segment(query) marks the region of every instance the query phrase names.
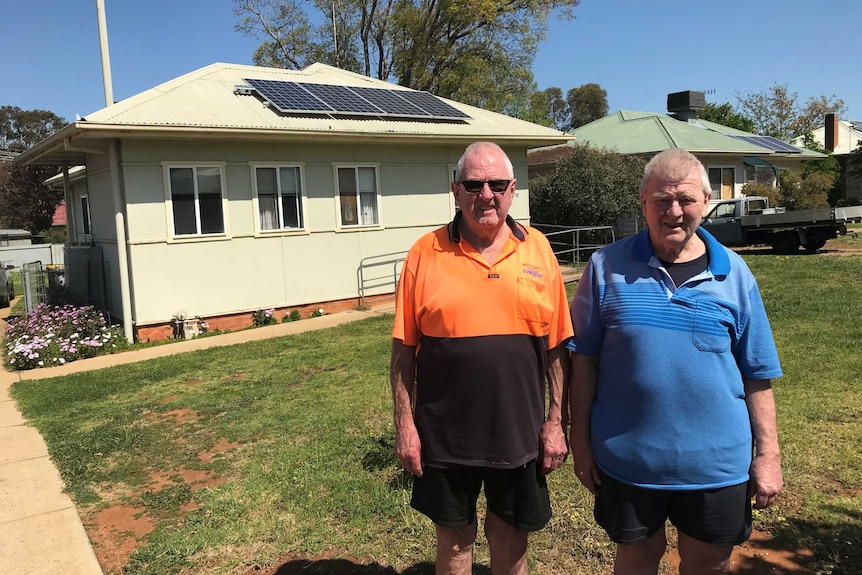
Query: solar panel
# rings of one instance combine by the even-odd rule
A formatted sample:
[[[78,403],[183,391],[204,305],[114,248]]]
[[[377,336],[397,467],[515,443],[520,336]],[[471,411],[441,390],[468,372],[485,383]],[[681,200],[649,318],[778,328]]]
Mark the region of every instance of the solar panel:
[[[381,115],[384,111],[365,99],[360,97],[345,86],[306,83],[301,86],[323,101],[327,103],[339,113],[346,113],[364,115]]]
[[[732,137],[742,141],[775,151],[791,153],[801,153],[800,149],[778,139],[770,136],[753,136],[733,135]]]
[[[309,83],[252,79],[243,79],[267,101],[282,113],[310,113],[314,114],[376,116],[415,119],[455,120],[460,121],[471,117],[456,108],[446,103],[429,93],[409,90],[396,90]]]
[[[299,84],[291,82],[251,79],[244,79],[265,99],[282,112],[331,113],[336,110],[306,90]]]
[[[402,97],[412,104],[428,112],[436,118],[447,119],[461,119],[470,118],[470,116],[444,102],[435,96],[427,92],[413,91],[405,91],[398,91],[398,95]]]
[[[390,114],[395,115],[422,117],[426,118],[431,116],[430,113],[419,108],[409,102],[399,95],[403,91],[397,90],[381,89],[377,89],[362,87],[351,87],[350,89],[358,94],[358,95],[375,104],[383,110],[388,110]]]

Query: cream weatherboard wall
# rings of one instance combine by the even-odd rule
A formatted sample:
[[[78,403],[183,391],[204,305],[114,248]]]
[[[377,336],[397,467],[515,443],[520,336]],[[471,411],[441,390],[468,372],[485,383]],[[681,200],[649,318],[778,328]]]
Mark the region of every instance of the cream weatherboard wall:
[[[368,144],[311,144],[226,142],[202,143],[177,140],[123,140],[120,161],[127,214],[129,265],[133,288],[133,316],[138,327],[167,322],[179,310],[204,317],[357,297],[359,293],[357,270],[363,258],[407,250],[420,235],[450,221],[452,213],[450,191],[451,171],[464,149],[456,146],[392,146]],[[226,233],[203,237],[174,237],[166,172],[169,166],[221,166]],[[261,232],[252,177],[255,165],[299,165],[303,184],[304,229],[295,231]],[[336,172],[337,167],[372,166],[377,169],[379,226],[340,227],[338,215]],[[103,210],[112,203],[102,200],[99,212],[91,215],[99,221],[97,241],[105,243],[105,256],[111,271],[111,312],[120,313],[113,214]],[[510,215],[526,222],[529,216],[526,169],[526,149],[508,149],[520,185]],[[89,176],[90,193],[111,195],[108,171],[97,170]],[[392,291],[382,286],[379,292]]]

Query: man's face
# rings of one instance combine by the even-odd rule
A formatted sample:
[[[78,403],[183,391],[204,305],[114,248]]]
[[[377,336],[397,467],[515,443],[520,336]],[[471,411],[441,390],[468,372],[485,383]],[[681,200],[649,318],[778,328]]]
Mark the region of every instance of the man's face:
[[[696,231],[707,208],[710,196],[702,191],[700,170],[695,166],[688,175],[680,181],[670,181],[658,174],[652,175],[648,181],[641,198],[643,214],[647,223],[652,243],[660,257],[664,254],[680,254]]]
[[[478,193],[468,193],[460,182],[453,182],[451,188],[463,213],[464,222],[475,235],[485,236],[496,231],[504,224],[513,200],[516,183],[509,175],[504,156],[497,150],[490,148],[482,152],[468,157],[465,162],[461,176],[462,181],[486,182],[504,180],[511,181],[502,193],[494,193],[486,183]]]

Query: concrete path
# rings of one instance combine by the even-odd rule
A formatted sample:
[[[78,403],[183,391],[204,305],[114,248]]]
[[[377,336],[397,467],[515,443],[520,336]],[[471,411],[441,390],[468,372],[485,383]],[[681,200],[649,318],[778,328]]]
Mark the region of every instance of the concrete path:
[[[293,322],[263,327],[78,361],[58,367],[18,372],[0,371],[0,575],[103,575],[74,504],[64,491],[64,485],[58,471],[48,456],[47,446],[37,430],[24,419],[10,395],[10,387],[18,380],[49,378],[147,360],[189,351],[248,342],[334,326],[372,316],[376,313],[393,311],[391,302],[377,307],[371,312],[350,311]],[[0,320],[8,315],[8,309],[0,310]],[[5,321],[0,321],[0,330],[5,331]]]

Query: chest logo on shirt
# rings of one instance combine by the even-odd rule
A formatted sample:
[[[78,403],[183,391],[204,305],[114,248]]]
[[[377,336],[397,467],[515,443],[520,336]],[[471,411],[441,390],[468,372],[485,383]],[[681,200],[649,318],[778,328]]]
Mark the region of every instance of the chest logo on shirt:
[[[538,279],[543,278],[544,274],[542,269],[543,268],[528,264],[524,264],[523,273]]]

